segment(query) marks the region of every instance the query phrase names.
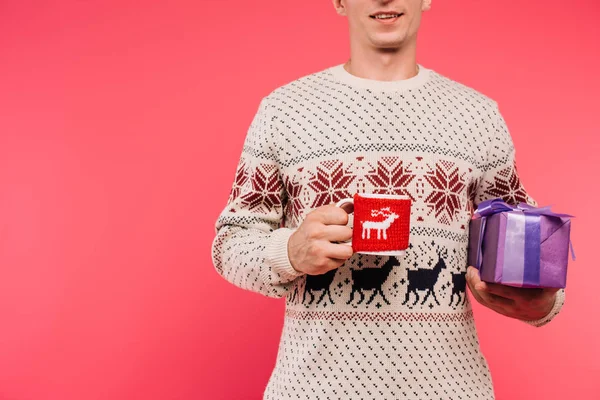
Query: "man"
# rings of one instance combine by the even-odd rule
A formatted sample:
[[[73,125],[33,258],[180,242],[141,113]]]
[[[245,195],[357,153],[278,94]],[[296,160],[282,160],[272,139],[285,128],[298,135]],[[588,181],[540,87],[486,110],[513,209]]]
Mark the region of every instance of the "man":
[[[500,313],[542,327],[558,313],[564,302],[564,291],[515,288],[481,282],[477,270],[467,266],[468,224],[475,208],[482,200],[499,197],[510,203],[538,204],[527,194],[517,174],[513,141],[495,101],[416,62],[416,42],[422,11],[429,9],[429,0],[333,0],[337,12],[349,20],[351,58],[346,62],[297,79],[276,89],[263,98],[248,131],[229,200],[217,222],[212,254],[216,270],[227,280],[240,287],[272,297],[286,297],[285,321],[276,363],[264,394],[264,399],[423,399],[494,398],[493,385],[485,357],[481,354],[470,302],[466,295],[466,283],[478,302]],[[351,238],[349,211],[335,206],[337,201],[358,192],[408,195],[412,200],[409,249],[393,263],[389,257],[353,253],[351,247],[340,243]],[[392,268],[389,274],[376,273],[384,266]]]

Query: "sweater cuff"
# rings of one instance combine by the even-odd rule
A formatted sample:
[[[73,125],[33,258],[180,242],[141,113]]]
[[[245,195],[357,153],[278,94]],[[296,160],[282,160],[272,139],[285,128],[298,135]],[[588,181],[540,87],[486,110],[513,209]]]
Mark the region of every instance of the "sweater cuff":
[[[544,317],[540,319],[536,320],[524,320],[525,323],[532,325],[536,327],[540,327],[546,324],[552,320],[560,311],[564,304],[565,298],[565,294],[564,287],[556,292],[555,300],[554,305],[550,312]]]
[[[265,261],[268,268],[264,271],[265,277],[270,284],[282,284],[290,282],[300,276],[305,275],[305,273],[295,270],[290,262],[288,252],[288,242],[291,235],[295,230],[288,228],[278,228],[272,232],[268,243],[265,249]]]

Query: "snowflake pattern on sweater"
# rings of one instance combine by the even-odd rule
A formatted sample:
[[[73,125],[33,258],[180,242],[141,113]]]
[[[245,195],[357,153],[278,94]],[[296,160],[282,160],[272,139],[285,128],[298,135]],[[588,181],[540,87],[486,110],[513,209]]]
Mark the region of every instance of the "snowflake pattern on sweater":
[[[286,297],[285,319],[275,367],[264,392],[264,399],[448,399],[494,399],[493,383],[485,358],[481,352],[466,286],[468,223],[479,201],[501,196],[508,203],[526,202],[535,205],[518,176],[513,141],[495,100],[419,64],[419,74],[404,81],[385,82],[359,78],[349,74],[341,64],[297,79],[280,87],[262,99],[248,131],[227,204],[216,223],[216,236],[211,250],[216,271],[236,286],[272,297]],[[318,276],[303,275],[292,268],[287,255],[287,239],[312,209],[350,197],[355,193],[404,194],[412,199],[409,248],[403,256],[396,257],[356,254],[339,268]],[[564,290],[559,290],[553,310],[542,320],[525,322],[540,327],[554,318],[564,304]]]

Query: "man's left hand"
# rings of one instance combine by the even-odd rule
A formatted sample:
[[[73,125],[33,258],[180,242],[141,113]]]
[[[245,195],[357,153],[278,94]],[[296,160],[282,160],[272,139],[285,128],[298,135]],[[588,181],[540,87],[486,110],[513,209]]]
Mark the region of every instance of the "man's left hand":
[[[554,305],[558,288],[521,288],[481,281],[479,271],[471,265],[467,270],[466,278],[470,291],[479,303],[501,314],[514,318],[527,321],[540,319],[548,315]]]

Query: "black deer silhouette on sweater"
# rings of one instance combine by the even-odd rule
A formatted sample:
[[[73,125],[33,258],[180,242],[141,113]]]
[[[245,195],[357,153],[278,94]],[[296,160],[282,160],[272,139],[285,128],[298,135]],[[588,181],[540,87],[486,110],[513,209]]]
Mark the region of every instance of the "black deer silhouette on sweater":
[[[408,270],[408,280],[409,282],[404,302],[402,304],[406,304],[409,300],[411,292],[415,294],[416,299],[413,305],[416,305],[419,300],[418,290],[428,290],[421,304],[424,304],[430,294],[432,294],[434,299],[439,306],[440,304],[435,294],[434,287],[438,279],[440,273],[442,269],[447,268],[443,256],[447,258],[447,249],[443,252],[438,252],[439,259],[433,269],[428,269]]]
[[[463,299],[462,304],[465,304],[466,298],[466,291],[465,293],[466,285],[466,272],[462,272],[458,273],[452,273],[452,284],[453,282],[452,294],[450,298],[450,306],[454,305],[453,304],[453,299],[456,294],[458,298],[457,307],[460,302],[461,298],[461,293],[465,296],[461,299]]]
[[[298,295],[298,289],[299,285],[297,282],[295,285],[294,283],[294,288],[292,292],[292,294],[289,299],[290,304],[291,303],[294,303],[299,296]]]
[[[337,271],[337,268],[320,275],[306,275],[306,279],[302,303],[304,303],[306,298],[307,293],[311,296],[311,300],[309,301],[308,305],[312,304],[315,298],[312,292],[315,291],[321,290],[322,294],[317,301],[316,304],[320,303],[326,294],[327,294],[331,303],[334,304],[330,292],[330,286],[332,282]]]
[[[361,297],[357,304],[361,304],[365,297],[363,290],[374,290],[366,304],[370,304],[373,300],[377,293],[379,293],[385,302],[390,306],[390,302],[386,299],[382,290],[382,286],[387,279],[393,267],[401,264],[396,257],[390,257],[389,260],[384,263],[381,268],[368,268],[357,270],[351,270],[352,277],[353,281],[351,294],[347,304],[350,304],[354,299],[354,293],[358,292]]]

